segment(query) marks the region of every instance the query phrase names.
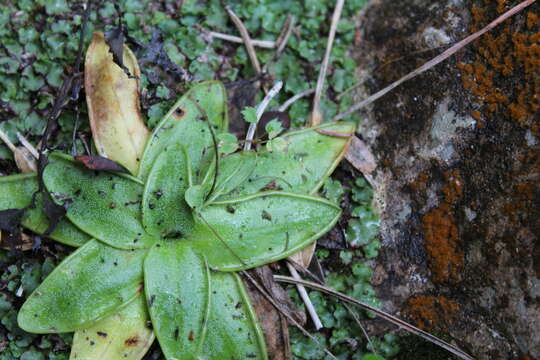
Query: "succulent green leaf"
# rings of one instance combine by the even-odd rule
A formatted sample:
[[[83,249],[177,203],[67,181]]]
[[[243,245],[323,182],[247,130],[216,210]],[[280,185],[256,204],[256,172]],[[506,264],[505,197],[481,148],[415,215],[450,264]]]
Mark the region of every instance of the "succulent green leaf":
[[[32,195],[38,190],[37,176],[33,173],[9,176],[0,177],[0,209],[19,208],[23,208],[31,204]],[[91,237],[77,228],[67,219],[62,219],[55,229],[48,237],[65,244],[76,247],[81,246],[91,239]],[[39,234],[43,234],[47,229],[49,225],[48,219],[42,209],[42,196],[41,194],[36,197],[36,206],[27,210],[22,220],[22,225],[27,228]]]
[[[193,252],[184,240],[174,240],[157,243],[150,250],[144,265],[145,291],[150,316],[156,336],[167,359],[196,359],[204,342],[210,306],[210,276],[208,267],[204,259]]]
[[[209,127],[209,123],[216,134],[226,131],[228,127],[226,100],[226,93],[223,85],[216,81],[209,81],[198,84],[190,90],[173,106],[154,130],[146,146],[139,172],[139,177],[143,179],[147,177],[154,162],[158,155],[163,151],[164,147],[171,143],[180,143],[184,145],[191,161],[191,168],[193,173],[197,178],[201,170],[200,167],[201,161],[206,153],[213,151],[213,142]]]
[[[216,199],[221,195],[227,194],[244,182],[250,175],[256,166],[257,156],[254,151],[242,151],[222,158],[219,163],[219,171],[214,189],[205,202],[210,203]],[[202,186],[209,189],[213,180],[213,176],[207,176]]]
[[[185,196],[185,200],[188,205],[193,209],[200,209],[202,206],[204,202],[204,198],[206,193],[205,188],[201,185],[194,185],[190,187],[186,190]]]
[[[193,225],[191,210],[185,200],[184,195],[190,184],[190,177],[189,160],[185,148],[179,144],[172,144],[165,147],[163,151],[157,158],[148,176],[143,197],[143,225],[148,233],[161,237],[178,237],[190,232]]]
[[[111,314],[134,299],[142,291],[143,277],[143,260],[147,250],[122,251],[114,248],[95,240],[91,240],[65,259],[44,281],[30,296],[21,308],[18,317],[18,325],[26,331],[36,333],[55,333],[70,332],[91,326],[100,319]]]
[[[143,295],[139,295],[133,301],[117,312],[104,318],[88,328],[76,331],[74,335],[72,347],[70,356],[70,360],[93,360],[97,359],[118,360],[141,360],[154,340],[154,335],[148,326],[149,317],[147,313],[146,301]]]
[[[322,198],[277,191],[270,191],[214,203],[204,208],[196,217],[197,224],[193,233],[189,238],[193,247],[205,255],[211,268],[223,271],[234,271],[251,268],[282,259],[310,244],[332,227],[339,218],[341,211],[336,205]]]
[[[339,163],[345,152],[355,130],[354,124],[346,122],[337,122],[288,133],[272,140],[284,139],[286,148],[282,151],[264,149],[258,152],[258,158],[257,165],[248,180],[229,194],[225,198],[256,193],[266,188],[270,188],[301,193],[314,194]]]
[[[128,176],[122,176],[108,172],[98,172],[90,170],[63,157],[51,155],[49,164],[44,171],[44,182],[47,188],[57,203],[61,204],[67,201],[69,205],[66,216],[79,228],[97,239],[114,247],[126,249],[151,247],[155,239],[144,231],[141,220],[141,205],[143,190],[143,186],[132,178]]]
[[[242,282],[238,275],[233,273],[211,272],[212,299],[206,339],[203,348],[202,358],[223,359],[237,358],[244,359],[267,359],[266,349],[263,334],[258,324],[256,316]]]

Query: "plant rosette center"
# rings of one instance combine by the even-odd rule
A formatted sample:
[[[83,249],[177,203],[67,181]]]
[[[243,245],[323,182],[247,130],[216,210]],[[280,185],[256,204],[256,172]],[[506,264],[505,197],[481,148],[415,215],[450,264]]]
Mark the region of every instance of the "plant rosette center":
[[[49,155],[49,163],[43,173],[43,183],[54,201],[67,208],[66,216],[49,236],[56,240],[79,248],[61,263],[29,297],[19,312],[18,323],[26,331],[37,333],[76,332],[72,356],[82,349],[91,329],[103,338],[107,327],[121,326],[110,319],[130,319],[132,328],[140,327],[136,338],[130,336],[119,351],[118,358],[140,358],[156,336],[167,359],[267,358],[263,336],[241,280],[235,272],[277,261],[303,249],[332,228],[342,214],[339,206],[315,194],[335,168],[346,150],[355,128],[351,123],[329,123],[316,127],[287,133],[281,136],[279,150],[263,147],[259,150],[226,153],[214,139],[227,133],[228,125],[225,90],[221,83],[211,81],[196,85],[175,104],[147,139],[138,168],[132,175],[111,171],[95,171],[66,155],[55,152]],[[24,208],[30,204],[32,195],[39,188],[36,174],[0,177],[0,209]],[[46,214],[37,206],[26,211],[20,224],[38,233],[44,233],[48,226]],[[140,348],[137,354],[126,351],[129,338]],[[146,326],[149,318],[152,331]]]

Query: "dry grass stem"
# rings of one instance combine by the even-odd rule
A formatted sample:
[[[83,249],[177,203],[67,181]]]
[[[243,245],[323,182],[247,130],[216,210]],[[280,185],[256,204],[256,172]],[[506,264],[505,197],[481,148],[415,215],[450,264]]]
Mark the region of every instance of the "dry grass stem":
[[[331,26],[328,40],[325,55],[321,67],[317,83],[315,95],[313,103],[313,110],[310,121],[312,127],[318,125],[322,122],[322,114],[320,108],[320,102],[322,95],[323,88],[327,70],[329,64],[329,60],[338,23],[340,18],[344,3],[344,0],[336,0],[336,6],[333,13]]]
[[[307,310],[314,324],[314,326],[317,331],[324,327],[310,299],[304,286],[300,284],[296,284],[297,289],[303,301],[306,306],[306,310]],[[298,273],[292,264],[287,262],[287,267],[293,278],[298,279],[302,279]]]
[[[309,89],[295,95],[290,98],[279,107],[279,111],[283,112],[287,110],[293,103],[302,98],[311,95],[315,93],[315,89]]]
[[[249,34],[244,24],[229,6],[224,6],[229,16],[239,31],[245,45],[251,62],[257,74],[261,72],[261,67],[256,54],[253,43]]]
[[[20,142],[32,155],[35,159],[38,159],[39,158],[39,154],[37,150],[23,135],[18,132],[16,134]]]
[[[474,360],[472,357],[459,348],[444,341],[431,334],[412,325],[396,317],[365,303],[346,295],[336,291],[326,286],[304,280],[300,280],[289,277],[279,275],[275,275],[274,279],[279,282],[284,282],[294,284],[301,284],[316,290],[333,296],[347,303],[359,306],[374,313],[380,317],[402,328],[411,333],[421,337],[443,348],[464,360]]]
[[[243,44],[244,40],[240,37],[235,36],[211,31],[207,32],[210,37],[235,43]],[[251,39],[252,45],[258,47],[262,48],[271,49],[276,48],[276,42],[269,40],[263,40]]]
[[[258,121],[259,121],[267,107],[273,98],[278,94],[281,89],[283,85],[283,81],[278,81],[274,86],[267,94],[261,103],[258,107],[256,112],[257,122],[250,124],[246,137],[244,146],[244,150],[251,150],[252,141],[256,131]]]
[[[447,59],[460,50],[478,38],[491,30],[509,18],[518,13],[535,2],[537,0],[525,0],[500,16],[482,29],[460,41],[439,55],[395,82],[372,95],[366,99],[354,105],[347,110],[335,116],[333,120],[335,121],[340,120],[372,103],[403,83],[413,78],[437,65]]]
[[[295,18],[290,15],[288,15],[281,33],[276,41],[277,47],[278,47],[272,59],[265,64],[262,69],[262,73],[266,73],[269,66],[277,61],[281,55],[287,44],[295,24]]]

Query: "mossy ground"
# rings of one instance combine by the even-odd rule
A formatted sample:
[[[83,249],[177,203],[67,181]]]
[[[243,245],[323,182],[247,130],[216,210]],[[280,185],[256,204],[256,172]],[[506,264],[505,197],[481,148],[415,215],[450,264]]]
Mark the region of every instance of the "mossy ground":
[[[133,40],[130,45],[141,62],[142,76],[141,104],[149,127],[153,127],[177,97],[190,87],[191,82],[214,79],[229,83],[250,78],[255,75],[244,47],[218,40],[211,41],[202,29],[237,34],[220,1],[163,1],[123,0],[119,2],[127,32]],[[82,20],[84,2],[61,0],[18,0],[0,6],[0,128],[16,143],[16,131],[20,132],[36,144],[43,132],[46,117],[65,77],[73,72],[78,45],[78,33]],[[256,49],[261,64],[271,63],[267,70],[274,80],[284,80],[284,89],[270,106],[277,106],[295,94],[315,87],[316,79],[324,53],[334,0],[308,0],[301,2],[282,0],[248,0],[228,3],[243,21],[254,39],[275,40],[281,32],[287,15],[296,17],[296,27],[284,53],[273,62],[274,50]],[[377,239],[378,219],[371,206],[372,193],[368,185],[352,170],[342,170],[340,176],[324,185],[324,193],[330,198],[341,203],[347,214],[339,224],[345,231],[334,230],[326,239],[317,254],[328,273],[328,285],[364,301],[378,305],[371,283],[371,268],[363,262],[376,256],[380,245]],[[45,239],[43,245],[35,251],[13,254],[0,250],[0,267],[2,271],[0,282],[0,360],[68,359],[70,335],[34,335],[23,332],[16,325],[16,313],[25,298],[70,250]],[[354,72],[356,65],[348,53],[356,34],[354,16],[367,0],[351,0],[346,2],[332,54],[325,96],[321,104],[324,117],[328,119],[353,103],[352,93],[345,91],[355,84]],[[345,308],[335,301],[312,291],[312,298],[326,328],[316,337],[341,359],[361,359],[370,352],[359,328]],[[75,148],[81,153],[90,138],[85,101],[82,95],[66,107],[58,120],[60,130],[54,134],[54,143],[58,148],[71,149],[74,126],[78,122]],[[94,30],[106,31],[115,26],[118,16],[112,2],[93,3],[85,39],[85,49]],[[291,339],[294,356],[299,359],[322,359],[321,349],[294,330]],[[311,109],[310,97],[294,102],[288,112],[294,128],[305,125]],[[379,354],[392,357],[397,351],[395,337],[372,339]],[[14,172],[15,168],[9,150],[0,144],[0,173],[7,174]],[[161,45],[174,66],[165,66],[151,57]],[[156,344],[147,355],[148,360],[162,358]],[[261,93],[250,99],[243,99],[245,106],[258,103]],[[152,35],[160,32],[162,41],[151,44]],[[21,297],[16,295],[21,286],[24,290]],[[360,314],[360,318],[371,318],[370,314]],[[348,121],[360,121],[355,116]]]

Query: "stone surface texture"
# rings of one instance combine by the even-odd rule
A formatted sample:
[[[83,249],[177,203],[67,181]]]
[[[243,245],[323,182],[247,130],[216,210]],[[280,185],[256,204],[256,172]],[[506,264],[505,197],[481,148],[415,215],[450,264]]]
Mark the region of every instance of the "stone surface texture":
[[[376,203],[382,215],[381,235],[384,248],[377,261],[374,279],[385,310],[399,315],[421,327],[457,344],[479,359],[540,359],[540,2],[523,11],[445,62],[394,90],[364,111],[365,119],[358,134],[370,147],[376,158],[377,168],[372,174],[376,190]],[[487,24],[519,1],[491,0],[372,0],[360,15],[354,55],[358,63],[359,100],[405,75],[442,51],[449,45]]]

